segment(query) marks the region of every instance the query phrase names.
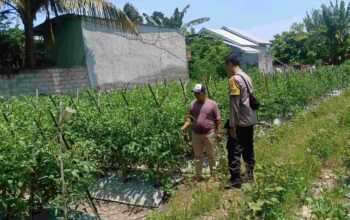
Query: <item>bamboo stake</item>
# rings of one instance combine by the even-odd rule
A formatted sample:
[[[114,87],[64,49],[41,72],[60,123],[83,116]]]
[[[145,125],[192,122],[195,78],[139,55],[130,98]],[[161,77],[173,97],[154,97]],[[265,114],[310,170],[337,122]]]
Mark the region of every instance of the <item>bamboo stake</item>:
[[[266,93],[269,94],[268,80],[268,75],[265,75],[265,83]]]
[[[98,92],[97,105],[100,106],[101,92],[101,91]]]
[[[159,108],[160,107],[155,95],[150,84],[148,84],[148,86],[151,92],[153,98],[155,102],[157,107]]]
[[[79,103],[79,100],[80,92],[79,88],[77,88],[76,95],[77,102]]]
[[[94,103],[99,113],[103,113],[102,112],[96,100],[92,95],[88,89],[87,92],[90,98]]]
[[[52,102],[53,103],[56,108],[57,106],[57,104],[51,94],[50,93],[49,97]]]
[[[5,120],[9,127],[10,132],[12,136],[16,136],[15,135],[11,127],[11,121],[3,111],[3,116]]]
[[[208,83],[206,80],[205,83],[207,90],[208,97],[211,98],[210,87],[209,89]]]
[[[127,106],[129,106],[129,104],[127,98],[126,99],[125,95],[123,91],[121,91],[122,96]]]
[[[67,197],[66,192],[65,180],[64,171],[64,163],[63,159],[64,151],[64,146],[62,132],[63,134],[63,116],[62,118],[63,112],[63,104],[61,101],[59,108],[59,127],[57,128],[58,138],[59,138],[60,152],[61,154],[59,158],[60,162],[60,170],[62,189],[62,193],[63,199],[62,204],[63,202],[64,219],[67,220],[68,220],[68,213],[67,202],[65,201]]]
[[[90,205],[92,208],[98,220],[100,220],[101,219],[95,204],[91,195],[88,189],[85,190],[85,191],[89,200]],[[64,144],[67,149],[67,150],[71,150],[72,148],[67,141],[64,134],[63,130],[62,129],[61,136]],[[54,123],[56,128],[59,130],[59,125],[50,109],[49,111],[50,115]],[[82,176],[84,175],[82,174],[78,174]]]
[[[78,111],[78,109],[73,99],[70,97],[70,100],[75,110]]]
[[[183,83],[181,78],[179,78],[180,83],[181,85],[184,98],[184,102],[187,103],[188,101],[188,99],[185,87]]]

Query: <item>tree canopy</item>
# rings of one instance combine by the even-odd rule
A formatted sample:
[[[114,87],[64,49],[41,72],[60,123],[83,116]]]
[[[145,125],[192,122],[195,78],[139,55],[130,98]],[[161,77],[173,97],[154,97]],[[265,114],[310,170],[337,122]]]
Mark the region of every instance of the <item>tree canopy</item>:
[[[188,38],[188,50],[191,56],[189,63],[190,78],[201,79],[199,80],[207,79],[210,75],[215,78],[224,77],[226,76],[226,72],[224,68],[224,62],[226,58],[231,52],[230,48],[220,39],[208,34],[203,34],[199,35],[194,35]]]
[[[147,24],[161,27],[174,28],[181,29],[185,34],[194,33],[194,31],[193,27],[200,24],[204,23],[210,20],[208,17],[198,18],[186,23],[183,22],[185,16],[187,12],[191,5],[187,5],[184,9],[180,11],[178,8],[175,9],[171,17],[169,18],[165,16],[162,12],[156,11],[150,16],[145,13],[142,15],[145,17]]]
[[[134,6],[130,3],[126,3],[123,8],[124,13],[126,14],[131,21],[135,24],[142,24],[143,22],[143,18]]]
[[[118,8],[107,0],[29,0],[0,0],[0,14],[4,15],[9,14],[14,14],[20,17],[24,26],[25,46],[25,51],[26,65],[30,68],[35,67],[36,63],[35,61],[34,40],[33,23],[38,13],[42,12],[46,14],[46,18],[48,21],[53,13],[56,16],[67,13],[105,19],[115,21],[115,24],[122,28],[123,30],[128,29],[133,33],[137,33],[136,27],[133,24],[123,11]],[[51,35],[53,35],[51,29]]]
[[[312,12],[307,14],[302,23],[293,25],[289,31],[276,35],[272,43],[271,51],[274,57],[286,63],[303,63],[310,64],[314,63],[329,64],[333,64],[338,65],[342,63],[349,57],[350,39],[350,3],[346,5],[345,1],[343,0],[339,3],[338,1],[332,2],[328,5],[322,5],[320,9],[313,10]]]

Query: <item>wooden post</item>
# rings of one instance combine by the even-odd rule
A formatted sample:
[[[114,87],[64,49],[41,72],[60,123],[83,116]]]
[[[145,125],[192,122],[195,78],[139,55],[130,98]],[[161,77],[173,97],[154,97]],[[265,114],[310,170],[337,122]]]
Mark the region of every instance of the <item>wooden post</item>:
[[[286,74],[287,86],[287,90],[290,91],[290,87],[289,78],[289,71],[285,71],[287,72],[284,74]]]
[[[205,83],[207,91],[208,97],[211,98],[211,95],[209,86],[207,81],[205,81]]]
[[[77,88],[76,95],[77,102],[79,102],[80,91],[79,88]]]
[[[265,83],[266,93],[269,94],[268,81],[268,75],[265,75]]]
[[[182,81],[182,80],[180,77],[179,80],[182,88],[184,99],[185,105],[188,101],[187,92],[186,91],[186,87]]]
[[[101,95],[101,91],[99,91],[98,94],[97,104],[100,108],[100,101]]]
[[[40,90],[36,89],[36,98],[39,99],[39,91]]]
[[[68,212],[66,198],[67,198],[66,191],[65,181],[64,172],[64,163],[63,158],[64,152],[63,133],[63,104],[64,103],[60,102],[59,107],[59,125],[57,130],[58,134],[60,149],[60,154],[61,154],[59,158],[60,162],[60,172],[61,176],[62,192],[63,201],[62,202],[64,214],[64,219],[67,220],[68,220]]]

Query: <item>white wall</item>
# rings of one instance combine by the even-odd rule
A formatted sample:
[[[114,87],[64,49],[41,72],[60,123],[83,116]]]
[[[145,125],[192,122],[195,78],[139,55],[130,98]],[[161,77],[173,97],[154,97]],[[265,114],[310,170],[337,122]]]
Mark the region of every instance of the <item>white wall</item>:
[[[186,55],[186,49],[185,38],[179,31],[171,29],[160,29],[155,27],[145,26],[138,26],[141,37],[137,38],[132,35],[118,32],[113,28],[97,25],[83,20],[82,26],[89,78],[92,86],[100,88],[111,88],[121,86],[127,83],[140,83],[153,82],[157,80],[184,78],[188,78],[188,69]]]

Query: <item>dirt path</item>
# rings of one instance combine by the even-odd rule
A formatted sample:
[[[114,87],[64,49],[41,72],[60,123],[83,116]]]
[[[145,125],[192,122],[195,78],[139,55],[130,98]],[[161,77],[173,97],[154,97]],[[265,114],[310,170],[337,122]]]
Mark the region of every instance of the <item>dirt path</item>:
[[[152,210],[153,209],[138,207],[118,203],[114,202],[98,201],[96,203],[98,211],[102,218],[106,220],[141,220],[146,219],[146,217]],[[89,213],[89,214],[93,214],[93,212],[89,206],[85,205],[80,207],[79,206],[78,210]]]

